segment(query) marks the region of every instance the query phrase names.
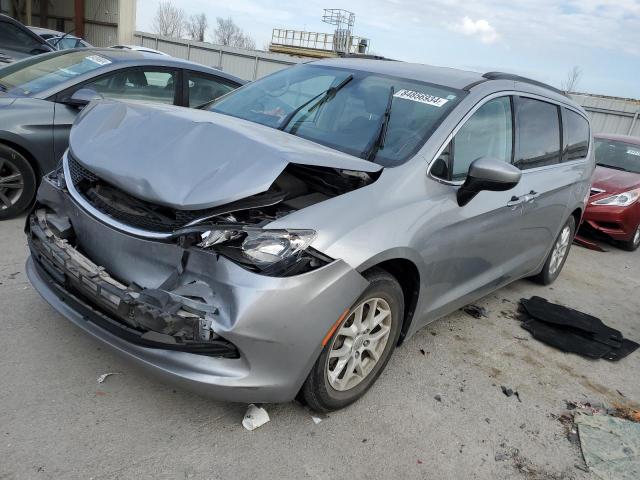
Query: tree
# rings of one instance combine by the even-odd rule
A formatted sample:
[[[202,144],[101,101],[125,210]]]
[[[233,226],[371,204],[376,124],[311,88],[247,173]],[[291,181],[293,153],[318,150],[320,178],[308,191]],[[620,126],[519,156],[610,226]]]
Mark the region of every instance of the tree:
[[[177,38],[181,38],[183,29],[185,22],[185,14],[183,9],[174,6],[170,0],[162,1],[159,4],[152,25],[155,32],[162,36]]]
[[[190,19],[185,23],[186,30],[191,39],[198,41],[203,42],[205,38],[205,33],[208,26],[208,21],[206,15],[203,13],[199,13],[201,14],[191,15]]]
[[[244,33],[240,27],[235,24],[232,18],[224,19],[218,16],[216,19],[217,26],[214,32],[214,42],[221,45],[230,46],[248,49],[255,49],[255,42],[251,37]]]
[[[582,71],[579,66],[574,66],[568,73],[565,79],[561,83],[561,90],[566,93],[574,92],[575,91],[580,80],[582,75]]]

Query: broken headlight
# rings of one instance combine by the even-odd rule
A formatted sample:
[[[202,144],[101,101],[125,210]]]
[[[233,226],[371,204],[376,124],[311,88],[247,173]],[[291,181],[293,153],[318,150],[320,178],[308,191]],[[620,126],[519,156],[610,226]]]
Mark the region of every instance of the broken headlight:
[[[246,268],[271,276],[290,276],[308,271],[329,263],[332,259],[309,247],[317,232],[311,230],[271,230],[252,227],[244,227],[234,228],[222,227],[202,232],[196,245],[201,248],[214,251],[225,256]]]
[[[280,261],[300,253],[307,248],[315,236],[315,232],[311,230],[252,230],[247,232],[247,235],[241,246],[243,254],[249,259],[259,265],[269,265]]]

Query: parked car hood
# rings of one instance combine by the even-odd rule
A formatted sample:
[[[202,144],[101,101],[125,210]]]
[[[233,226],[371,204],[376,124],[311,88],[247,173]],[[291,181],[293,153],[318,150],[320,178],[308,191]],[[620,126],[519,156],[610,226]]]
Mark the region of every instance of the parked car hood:
[[[624,192],[636,188],[640,187],[640,174],[618,170],[601,166],[597,166],[593,176],[592,186],[603,190],[608,193],[615,194]]]
[[[374,172],[381,170],[381,166],[272,128],[217,113],[179,107],[110,101],[102,101],[88,106],[72,129],[70,136],[70,151],[77,161],[107,182],[138,198],[177,209],[192,210],[214,207],[266,191],[286,166],[291,163],[329,167],[355,171]]]

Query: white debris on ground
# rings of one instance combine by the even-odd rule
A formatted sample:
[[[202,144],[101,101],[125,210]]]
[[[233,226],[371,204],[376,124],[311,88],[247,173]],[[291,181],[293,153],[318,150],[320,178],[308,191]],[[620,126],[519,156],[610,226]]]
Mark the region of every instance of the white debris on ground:
[[[106,380],[106,378],[112,375],[119,375],[122,373],[118,372],[109,372],[99,375],[97,378],[97,383],[101,384],[102,383]]]
[[[243,427],[248,430],[251,431],[256,429],[270,421],[269,415],[265,409],[257,406],[253,404],[249,404],[246,412],[242,422]]]

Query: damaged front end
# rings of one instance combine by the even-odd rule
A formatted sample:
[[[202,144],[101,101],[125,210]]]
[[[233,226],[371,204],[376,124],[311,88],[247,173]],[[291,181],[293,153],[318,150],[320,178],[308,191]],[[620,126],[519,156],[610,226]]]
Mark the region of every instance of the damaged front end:
[[[99,315],[102,327],[136,344],[228,358],[238,358],[238,352],[234,345],[213,333],[212,324],[219,313],[211,287],[200,281],[193,281],[185,285],[179,285],[180,268],[158,288],[144,288],[134,283],[126,285],[115,279],[103,268],[95,264],[73,246],[73,231],[68,219],[49,212],[44,208],[38,208],[29,216],[29,246],[38,263],[55,282],[68,293],[81,299],[87,299],[103,314]]]
[[[31,252],[26,271],[35,289],[58,311],[77,326],[154,373],[218,399],[253,402],[290,401],[299,390],[320,351],[326,333],[369,283],[343,260],[330,258],[311,246],[317,234],[312,228],[284,229],[282,219],[303,209],[311,210],[318,204],[367,186],[379,178],[381,167],[269,128],[201,112],[168,109],[159,121],[156,109],[144,106],[106,103],[95,106],[72,130],[69,147],[58,168],[43,178],[25,228]],[[120,140],[134,130],[145,142],[131,141],[123,153]]]
[[[114,227],[115,220],[102,221],[81,205],[59,171],[46,176],[41,183],[36,204],[28,217],[25,227],[31,252],[26,268],[31,283],[47,302],[74,324],[138,365],[167,380],[220,400],[248,402],[278,402],[291,400],[299,390],[322,346],[321,341],[338,317],[366,289],[367,281],[344,261],[318,257],[322,263],[304,275],[267,275],[264,268],[233,260],[230,252],[211,248],[233,248],[234,242],[246,242],[245,249],[266,245],[272,238],[259,240],[269,229],[235,224],[234,230],[242,236],[217,243],[227,230],[213,230],[208,226],[206,232],[171,232],[162,239],[139,236]],[[294,246],[304,240],[287,231],[287,241]],[[289,258],[317,257],[307,248]],[[278,255],[271,242],[262,255]],[[276,231],[275,237],[281,246],[283,231]],[[237,255],[244,256],[240,246]],[[213,242],[211,247],[202,242]]]

